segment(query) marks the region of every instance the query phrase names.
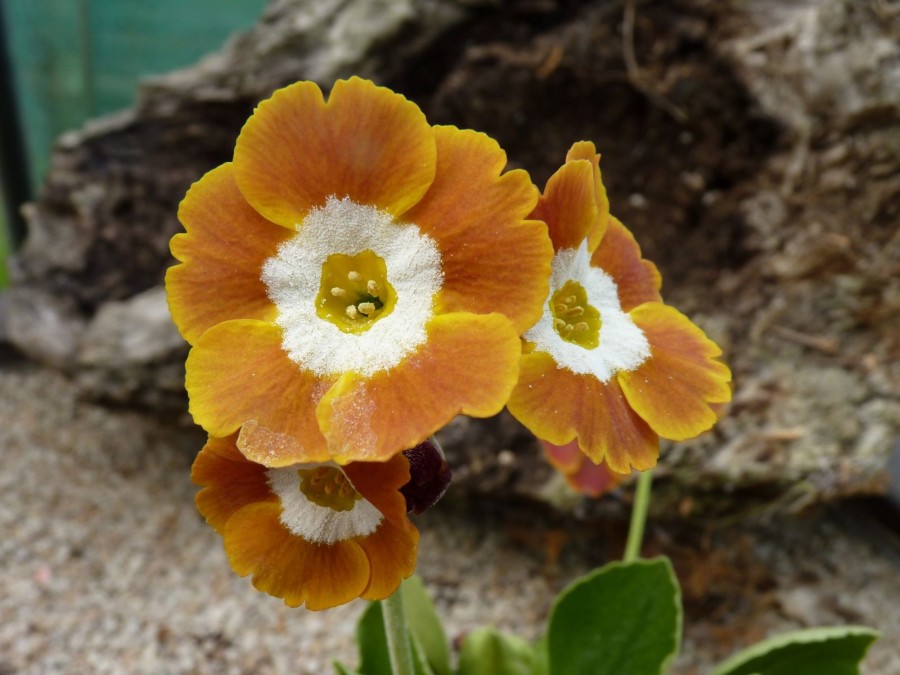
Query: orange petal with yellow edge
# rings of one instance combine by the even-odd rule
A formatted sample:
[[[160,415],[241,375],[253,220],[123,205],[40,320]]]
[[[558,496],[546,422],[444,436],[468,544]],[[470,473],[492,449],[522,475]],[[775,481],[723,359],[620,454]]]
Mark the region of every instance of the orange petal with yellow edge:
[[[672,440],[685,440],[708,430],[716,422],[717,414],[710,404],[725,403],[731,399],[731,373],[727,366],[715,359],[722,353],[719,347],[685,316],[673,308],[659,303],[646,303],[631,310],[628,314],[649,340],[651,356],[634,371],[617,373],[617,377],[630,404],[657,434]]]
[[[586,238],[591,251],[603,235],[600,222],[601,212],[595,196],[594,177],[594,169],[591,163],[585,160],[577,160],[564,164],[548,181],[544,191],[531,217],[545,222],[555,251],[566,249],[577,249]],[[605,229],[605,221],[601,224]]]
[[[405,497],[399,491],[410,479],[409,461],[402,454],[398,454],[383,462],[354,462],[344,465],[343,470],[356,490],[379,510],[386,518],[396,522],[403,523],[408,521]]]
[[[493,415],[501,410],[516,380],[517,366],[521,348],[517,332],[508,319],[498,314],[476,315],[462,312],[435,316],[426,327],[427,339],[415,352],[393,368],[365,377],[352,373],[343,374],[318,405],[317,414],[320,426],[337,461],[382,461],[399,452],[417,445],[460,413],[481,417]]]
[[[595,464],[581,452],[576,440],[564,446],[557,446],[541,440],[546,456],[550,464],[560,471],[569,485],[578,492],[594,498],[599,497],[617,487],[629,475],[613,472],[605,462]]]
[[[404,216],[404,220],[416,223],[423,232],[434,238],[441,252],[444,283],[437,300],[438,312],[464,311],[482,314],[499,311],[511,319],[520,333],[526,331],[541,315],[543,301],[546,297],[553,250],[543,222],[522,220],[534,209],[538,194],[526,172],[518,169],[501,175],[507,161],[506,154],[494,140],[482,133],[450,127],[436,127],[434,131],[437,150],[437,169],[434,181],[423,199]]]
[[[191,187],[179,208],[179,218],[187,232],[175,235],[170,244],[173,256],[182,262],[167,270],[166,283],[169,305],[173,320],[186,340],[192,345],[206,329],[224,321],[241,318],[273,320],[277,310],[267,296],[265,287],[260,277],[262,263],[275,253],[279,244],[291,236],[292,232],[267,221],[248,204],[237,188],[230,162],[210,171]]]
[[[197,423],[213,436],[227,436],[246,424],[239,440],[240,451],[249,459],[269,467],[286,466],[295,463],[326,461],[331,458],[315,417],[315,408],[330,383],[291,362],[281,346],[281,329],[271,323],[252,320],[233,320],[212,327],[202,335],[189,354],[186,365],[186,386],[190,400],[190,411]]]
[[[370,569],[369,582],[361,597],[370,600],[382,599],[392,594],[399,586],[403,579],[408,578],[415,571],[419,533],[407,518],[404,526],[385,519],[374,533],[364,538],[356,539],[369,559]]]
[[[616,218],[611,215],[607,230],[591,259],[591,265],[600,268],[610,276],[616,284],[622,309],[626,312],[645,302],[661,302],[660,288],[661,284],[661,276],[655,264],[641,257],[641,250],[632,233]]]
[[[300,82],[276,91],[271,98],[261,103],[243,128],[236,144],[234,159],[237,182],[246,199],[265,217],[286,227],[296,227],[311,208],[324,205],[328,196],[347,197],[360,204],[372,205],[397,216],[419,201],[433,180],[435,169],[435,146],[431,129],[420,109],[401,95],[356,77],[336,82],[326,103],[317,85],[310,82]]]
[[[254,502],[277,501],[267,482],[264,466],[248,461],[236,447],[236,434],[225,438],[211,438],[197,456],[192,467],[191,480],[203,488],[196,496],[197,507],[211,526],[221,534],[228,519],[241,508]]]
[[[593,142],[587,141],[579,141],[572,145],[566,156],[566,163],[578,160],[586,160],[592,163],[593,170],[595,198],[599,209],[598,220],[598,226],[589,239],[589,250],[594,250],[605,233],[606,223],[609,217],[610,207],[606,189],[603,183],[599,165],[600,157]]]
[[[508,407],[511,413],[538,438],[562,446],[576,439],[582,452],[596,463],[606,460],[612,470],[621,473],[629,473],[632,468],[644,470],[655,466],[659,451],[658,437],[632,409],[615,379],[604,384],[594,376],[576,374],[566,369],[559,368],[548,353],[536,351],[522,356],[519,380],[509,400]]]
[[[241,576],[252,575],[252,583],[258,590],[283,599],[288,606],[295,607],[305,604],[308,609],[316,610],[329,608],[343,604],[361,596],[368,585],[370,576],[370,563],[364,551],[354,538],[329,545],[314,544],[290,532],[280,521],[280,503],[255,503],[240,509],[227,522],[224,529],[225,549],[233,569]]]

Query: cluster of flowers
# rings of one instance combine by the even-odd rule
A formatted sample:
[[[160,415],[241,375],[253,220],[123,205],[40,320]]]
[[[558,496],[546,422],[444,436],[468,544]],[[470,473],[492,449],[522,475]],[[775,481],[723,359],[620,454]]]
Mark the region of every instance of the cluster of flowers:
[[[187,231],[172,238],[172,253],[181,262],[167,272],[171,315],[192,348],[185,367],[191,414],[210,436],[193,467],[199,510],[222,537],[232,568],[289,605],[321,610],[356,598],[379,599],[391,594],[414,569],[419,534],[408,518],[410,462],[404,451],[419,445],[459,413],[482,417],[507,409],[549,447],[550,456],[576,486],[595,491],[598,465],[606,463],[602,479],[655,465],[661,437],[678,440],[695,436],[714,425],[716,405],[730,399],[729,370],[717,359],[721,350],[682,314],[661,302],[659,272],[642,254],[630,232],[611,215],[593,143],[577,142],[541,194],[523,169],[505,172],[506,153],[483,133],[428,124],[420,109],[402,96],[359,78],[336,82],[327,101],[315,84],[303,81],[280,90],[258,107],[238,137],[233,160],[204,175],[188,192],[178,214]]]

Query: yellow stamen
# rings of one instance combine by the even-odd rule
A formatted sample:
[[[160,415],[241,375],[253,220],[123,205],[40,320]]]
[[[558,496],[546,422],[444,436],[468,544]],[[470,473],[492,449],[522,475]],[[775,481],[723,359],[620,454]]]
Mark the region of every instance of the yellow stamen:
[[[335,297],[343,298],[347,296],[347,291],[344,289],[339,287],[335,287],[331,289],[331,294]]]
[[[581,284],[574,280],[569,280],[553,294],[550,303],[553,313],[553,328],[563,340],[587,349],[595,349],[599,344],[601,321],[599,311],[589,303],[586,290]]]
[[[354,319],[358,318],[359,314],[356,306],[352,305],[348,305],[346,308],[346,314],[350,319]]]
[[[348,274],[348,278],[349,280],[354,282],[358,282],[362,281],[362,276],[359,272],[355,271],[350,271]]]
[[[363,302],[356,306],[358,310],[362,315],[368,316],[375,312],[376,306],[371,302]]]
[[[367,289],[370,295],[374,297],[379,297],[379,291],[380,291],[378,283],[374,280],[370,279],[367,283]]]

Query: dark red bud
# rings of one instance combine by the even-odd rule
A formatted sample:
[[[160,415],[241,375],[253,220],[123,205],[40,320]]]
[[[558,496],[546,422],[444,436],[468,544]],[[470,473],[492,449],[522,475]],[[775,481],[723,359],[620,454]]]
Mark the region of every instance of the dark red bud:
[[[419,515],[436,504],[447,490],[452,478],[452,472],[439,446],[434,440],[429,440],[403,452],[410,465],[410,481],[400,489],[405,498],[408,511]]]

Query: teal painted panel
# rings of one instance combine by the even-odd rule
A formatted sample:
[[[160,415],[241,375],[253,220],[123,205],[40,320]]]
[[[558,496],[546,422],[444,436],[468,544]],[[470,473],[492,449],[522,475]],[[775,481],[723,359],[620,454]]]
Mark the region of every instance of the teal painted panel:
[[[36,190],[45,175],[53,142],[60,133],[81,126],[87,118],[129,106],[133,101],[139,78],[191,65],[205,54],[219,49],[232,33],[252,27],[262,12],[268,0],[0,0],[0,8],[4,13],[19,115],[22,123],[32,188]]]
[[[80,126],[90,113],[90,103],[85,38],[85,0],[2,0],[1,5],[6,20],[7,42],[13,73],[13,82],[19,117],[23,127],[25,151],[29,160],[30,183],[36,188],[46,171],[53,141],[60,132]]]
[[[233,32],[253,25],[266,5],[266,0],[155,0],[151,2],[139,2],[124,0],[89,0],[90,63],[93,80],[94,104],[97,112],[108,112],[130,105],[133,100],[137,79],[143,76],[162,73],[192,64],[205,54],[217,50]]]

